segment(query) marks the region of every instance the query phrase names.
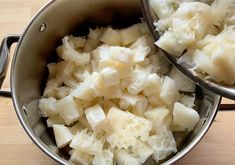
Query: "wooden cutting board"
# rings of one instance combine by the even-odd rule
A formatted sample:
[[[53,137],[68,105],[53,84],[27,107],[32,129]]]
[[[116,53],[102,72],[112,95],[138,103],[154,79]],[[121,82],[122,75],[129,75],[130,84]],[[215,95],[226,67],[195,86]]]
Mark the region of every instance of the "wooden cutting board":
[[[57,164],[36,147],[24,131],[19,122],[14,111],[11,99],[0,97],[0,165],[50,165]],[[200,143],[185,157],[176,164],[180,165],[195,165],[199,164],[204,165],[208,165],[235,164],[235,111],[229,111],[225,112],[219,112],[215,121],[209,131]],[[6,34],[21,34],[24,29],[27,25],[32,17],[48,0],[0,0],[0,42]],[[9,88],[9,73],[3,86],[5,88]],[[234,103],[234,101],[224,99],[222,103]]]

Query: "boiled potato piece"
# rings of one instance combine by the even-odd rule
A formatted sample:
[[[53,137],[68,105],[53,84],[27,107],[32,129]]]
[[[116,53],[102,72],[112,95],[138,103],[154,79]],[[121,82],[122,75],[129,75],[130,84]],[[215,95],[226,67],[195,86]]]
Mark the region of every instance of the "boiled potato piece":
[[[100,37],[100,41],[101,41],[106,44],[116,46],[120,46],[121,44],[121,39],[120,34],[118,30],[115,30],[111,28],[107,28],[103,35]]]
[[[171,16],[174,12],[173,6],[172,6],[169,4],[173,2],[173,0],[151,0],[150,3],[151,6],[160,19],[165,19]]]
[[[147,141],[150,146],[152,146],[153,150],[154,150],[153,157],[156,162],[160,162],[158,161],[162,160],[171,154],[176,152],[177,151],[176,144],[175,140],[171,131],[170,131],[165,128],[161,129],[163,130],[158,130],[158,134],[152,136],[151,135]]]
[[[74,163],[85,165],[90,165],[92,162],[93,156],[79,150],[74,150],[74,151],[71,156],[70,161],[72,161]]]
[[[169,105],[173,103],[176,99],[178,94],[178,89],[177,91],[176,85],[174,80],[167,76],[164,79],[164,81],[162,87],[160,96],[163,101],[167,104]]]
[[[98,139],[91,133],[86,130],[82,130],[82,131],[77,133],[72,140],[71,144],[70,142],[70,147],[76,150],[77,149],[83,152],[93,155],[100,154],[102,151],[103,146],[102,142]]]
[[[118,71],[116,69],[109,67],[105,67],[107,68],[104,68],[101,72],[102,79],[105,86],[107,87],[119,84],[120,83],[120,79]]]
[[[46,122],[47,122],[47,127],[51,127],[55,124],[65,124],[65,121],[62,119],[64,118],[62,118],[58,115],[54,116],[52,116],[48,118]]]
[[[169,117],[170,114],[168,109],[164,108],[154,108],[156,109],[151,109],[146,111],[144,114],[149,120],[154,122],[155,123],[160,124],[164,124],[166,122],[166,118]]]
[[[113,156],[113,151],[112,151],[108,149],[104,150],[101,154],[97,155],[96,154],[92,162],[93,165],[113,165],[113,158],[114,154]]]
[[[39,100],[39,106],[41,113],[42,117],[44,117],[53,116],[58,114],[58,111],[57,111],[55,106],[57,101],[55,98],[51,97],[47,98],[43,98]]]
[[[186,47],[178,42],[173,32],[171,31],[166,31],[155,44],[159,47],[167,52],[172,55],[178,57],[180,57],[185,49],[186,49]]]
[[[93,130],[94,131],[98,131],[102,126],[103,128],[106,121],[106,117],[104,112],[101,106],[97,104],[97,105],[94,106],[89,108],[84,111],[87,119]]]
[[[115,151],[115,155],[117,163],[117,164],[124,165],[139,165],[140,163],[138,159],[132,156],[124,150],[120,149],[122,150],[117,150]]]
[[[138,158],[140,163],[144,163],[153,153],[154,152],[152,148],[152,147],[145,143],[139,140],[138,139],[136,145],[133,146],[133,152],[135,156],[136,157]]]
[[[74,62],[75,63],[79,66],[81,66],[89,63],[91,57],[89,53],[80,53],[73,48],[73,44],[72,46],[70,42],[69,44],[68,37],[65,37],[63,40],[63,50],[62,59]]]
[[[141,35],[139,29],[137,25],[134,25],[132,26],[122,30],[120,30],[121,39],[122,41],[122,45],[124,45],[125,46],[130,44],[134,42],[139,38],[141,37]]]
[[[57,146],[57,147],[61,148],[64,147],[70,143],[70,142],[73,138],[73,136],[69,129],[63,125],[55,124],[52,126],[53,128],[54,133]]]
[[[192,131],[193,129],[199,121],[200,117],[198,113],[193,109],[189,108],[178,102],[177,101],[174,105],[173,114],[173,124],[184,128],[188,130],[188,131]]]
[[[74,96],[67,96],[57,102],[56,104],[56,108],[59,114],[64,120],[67,125],[69,125],[76,121],[82,116],[83,112],[83,111],[82,107],[80,103],[76,102],[75,101],[73,97]]]

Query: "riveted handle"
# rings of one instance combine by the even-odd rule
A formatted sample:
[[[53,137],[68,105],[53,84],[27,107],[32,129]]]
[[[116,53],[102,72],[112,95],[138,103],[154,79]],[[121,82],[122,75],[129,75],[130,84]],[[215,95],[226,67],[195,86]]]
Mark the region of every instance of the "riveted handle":
[[[11,47],[13,43],[18,42],[18,41],[20,37],[19,35],[10,35],[6,36],[3,40],[1,44],[0,51],[0,87],[1,89],[4,79],[5,79],[8,65],[8,61],[10,50]],[[11,97],[11,92],[9,91],[1,91],[0,89],[0,95],[2,96]]]

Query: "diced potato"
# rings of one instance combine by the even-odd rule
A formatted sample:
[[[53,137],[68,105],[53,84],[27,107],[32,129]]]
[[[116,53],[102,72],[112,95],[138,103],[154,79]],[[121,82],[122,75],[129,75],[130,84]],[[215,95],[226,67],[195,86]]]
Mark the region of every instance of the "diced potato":
[[[85,115],[83,116],[79,119],[79,122],[86,127],[86,129],[89,129],[87,130],[92,131],[91,125],[89,123]]]
[[[133,109],[132,113],[133,113],[139,116],[142,116],[144,111],[146,110],[146,107],[148,103],[147,99],[143,96],[133,95],[127,94],[123,94],[119,103],[120,108],[127,110],[129,107],[133,107]]]
[[[98,62],[101,61],[106,61],[111,59],[111,57],[110,46],[105,44],[106,45],[102,45],[98,47],[94,50],[92,52],[92,58],[93,60]]]
[[[132,72],[132,65],[123,63],[118,61],[112,60],[107,60],[105,61],[100,61],[99,65],[99,69],[102,69],[106,67],[112,67],[116,69],[117,71],[118,69],[119,74],[121,79],[129,78],[131,76]]]
[[[75,64],[73,62],[69,61],[62,61],[58,63],[57,64],[57,74],[55,79],[60,83],[62,84],[68,77],[72,76],[73,73],[75,69]]]
[[[142,35],[148,35],[149,34],[149,30],[147,25],[143,20],[142,23],[135,24],[139,27],[138,28]]]
[[[97,132],[99,130],[103,127],[105,126],[106,118],[105,114],[101,106],[97,104],[97,105],[94,106],[89,108],[84,111],[87,119],[93,130]]]
[[[136,104],[132,111],[132,113],[138,116],[143,117],[144,117],[144,113],[147,109],[148,103],[148,101],[146,97],[142,96],[141,98]]]
[[[53,129],[54,133],[57,146],[57,147],[62,148],[69,144],[69,143],[73,138],[73,136],[69,129],[63,125],[55,124],[54,126],[53,124]]]
[[[83,130],[83,131],[77,133],[74,137],[71,143],[70,142],[70,147],[74,149],[79,149],[79,150],[89,154],[92,155],[101,154],[102,152],[103,145],[101,141],[98,139],[92,134],[87,132],[87,130]]]
[[[147,159],[153,154],[153,150],[152,147],[145,143],[139,140],[138,139],[136,145],[134,145],[132,149],[135,156],[136,157],[139,159],[140,163],[144,164]]]
[[[75,89],[72,94],[73,96],[82,100],[86,100],[89,101],[95,98],[96,96],[93,86],[93,82],[97,77],[98,74],[97,73],[93,73],[92,76],[88,76],[88,78],[82,83],[78,85]]]
[[[128,48],[121,47],[115,46],[111,46],[110,49],[110,53],[111,53],[110,55],[112,59],[123,63],[128,64],[132,63],[133,59],[133,52]]]
[[[44,98],[45,97],[55,97],[56,95],[56,89],[58,86],[57,80],[56,79],[53,79],[49,80],[46,84],[46,86],[43,93]]]
[[[214,15],[212,11],[210,6],[208,4],[199,2],[193,2],[189,3],[182,3],[177,10],[174,15],[172,22],[172,27],[174,35],[179,43],[187,47],[193,44],[197,41],[202,39],[205,35],[208,29],[212,26],[213,26],[213,17]]]
[[[153,74],[149,74],[147,77],[145,85],[143,92],[146,96],[149,96],[154,95],[159,96],[161,91],[161,89],[163,82],[161,78],[155,73]]]
[[[177,101],[174,105],[173,114],[173,124],[179,126],[180,126],[188,130],[188,131],[192,131],[193,129],[199,121],[200,117],[198,113],[193,109],[189,108],[178,102]]]
[[[85,125],[84,125],[80,122],[76,123],[75,125],[70,128],[71,133],[74,135],[75,135],[79,132],[87,128],[86,127]]]
[[[143,36],[139,38],[137,38],[139,39],[135,41],[129,48],[133,50],[134,49],[140,46],[147,47],[151,46],[149,45],[150,43],[148,41],[148,35],[144,35],[146,36]]]
[[[118,71],[115,69],[110,67],[106,67],[108,68],[105,68],[100,72],[103,80],[104,85],[107,87],[119,84],[120,83],[120,79]]]
[[[127,88],[127,89],[129,93],[134,95],[137,94],[142,91],[145,87],[146,82],[148,74],[146,71],[138,69],[135,69],[132,74],[132,82]]]
[[[114,130],[118,130],[124,127],[129,115],[127,115],[129,114],[117,108],[113,108],[115,107],[111,108],[110,108],[108,113],[107,116],[107,121],[108,119],[110,126],[111,124]],[[114,121],[116,122],[113,122]]]
[[[56,77],[57,71],[58,67],[57,69],[57,64],[55,63],[51,63],[47,65],[47,67],[49,71],[48,81],[49,80],[54,79]]]
[[[91,57],[89,53],[80,53],[75,50],[69,42],[68,39],[68,37],[65,37],[63,40],[63,51],[62,58],[65,60],[71,61],[75,63],[79,66],[81,66],[89,63]]]
[[[180,57],[185,49],[186,47],[181,44],[178,43],[174,35],[171,31],[166,31],[155,44],[159,47],[167,52],[172,55],[176,57]]]
[[[75,88],[77,86],[78,82],[75,78],[71,77],[68,77],[64,82],[65,85],[71,88]]]
[[[151,0],[150,3],[151,6],[157,15],[160,19],[165,19],[170,17],[174,12],[174,10],[170,4],[169,5],[170,0]]]
[[[75,49],[76,48],[77,49],[84,48],[86,43],[86,39],[82,37],[77,37],[69,36],[69,41],[72,42],[72,43]]]
[[[90,29],[90,31],[88,35],[88,37],[84,50],[86,52],[90,52],[97,47],[100,43],[100,38],[105,30],[105,28],[95,28],[97,29],[92,30],[94,29]]]
[[[120,30],[120,32],[122,43],[124,46],[128,45],[134,42],[139,38],[141,37],[141,35],[137,25],[134,25],[132,26],[122,30]]]
[[[47,127],[51,127],[55,124],[65,124],[65,121],[58,115],[54,116],[52,116],[48,118],[46,122],[47,122]]]
[[[175,82],[174,80],[167,76],[164,78],[164,82],[162,87],[160,96],[163,101],[168,105],[172,104],[176,99],[178,94],[178,91],[176,87]]]
[[[136,158],[135,158],[129,154],[124,150],[120,149],[122,150],[117,150],[115,151],[115,155],[117,163],[117,164],[124,165],[140,165],[140,163],[138,159]]]
[[[164,125],[165,121],[166,123],[167,116],[168,118],[170,114],[168,109],[164,108],[154,108],[156,109],[151,109],[146,111],[144,114],[147,118],[148,119],[151,121],[152,121],[157,124],[162,125]]]
[[[103,154],[95,155],[95,156],[92,162],[93,165],[113,165],[113,151],[111,151],[108,149],[106,150],[105,150],[101,153]]]
[[[137,138],[143,141],[147,141],[146,140],[149,135],[149,131],[151,130],[152,126],[151,122],[145,119],[132,114],[127,112],[125,112],[116,108],[111,108],[108,113],[107,116],[109,123],[113,128],[114,132],[109,136],[107,138],[107,142],[109,142],[112,148],[118,147],[116,148],[120,149],[123,148],[127,149],[129,146],[134,145],[137,139]],[[128,134],[130,136],[125,136]],[[116,122],[111,122],[111,121],[115,121]],[[131,134],[128,133],[131,132]]]
[[[69,95],[71,90],[71,88],[66,86],[62,86],[62,87],[57,88],[56,93],[56,97],[57,99],[61,99]]]
[[[84,165],[90,165],[92,162],[93,156],[87,153],[83,152],[79,150],[74,150],[74,151],[71,156],[70,161],[72,161],[74,163]]]
[[[151,51],[151,49],[149,47],[139,46],[137,47],[134,49],[133,48],[134,56],[134,63],[136,63],[143,62],[147,56]]]
[[[103,35],[100,37],[100,41],[101,41],[106,44],[116,46],[120,46],[121,44],[121,39],[120,34],[118,30],[115,30],[109,27],[110,28],[107,28]]]
[[[61,45],[56,48],[57,55],[61,58],[62,58],[62,56],[64,53],[63,45]]]
[[[54,116],[54,115],[58,114],[58,112],[55,107],[57,100],[52,97],[48,97],[50,98],[43,98],[39,100],[39,106],[41,113],[42,117]]]
[[[159,133],[157,134],[152,136],[151,135],[147,141],[148,143],[153,149],[154,150],[153,157],[156,162],[160,162],[159,161],[164,159],[171,154],[176,152],[177,151],[176,144],[174,137],[171,131],[167,130],[165,128],[161,130],[156,131]]]
[[[73,96],[69,95],[60,100],[56,103],[56,108],[59,114],[64,120],[67,125],[69,125],[76,121],[82,116],[83,112],[83,110],[81,104],[77,102],[75,102]]]

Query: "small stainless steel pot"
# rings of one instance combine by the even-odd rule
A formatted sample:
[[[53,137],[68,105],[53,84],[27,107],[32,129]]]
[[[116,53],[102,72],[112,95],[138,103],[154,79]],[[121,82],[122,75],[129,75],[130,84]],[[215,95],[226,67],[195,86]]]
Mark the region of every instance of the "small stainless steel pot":
[[[55,49],[61,42],[62,37],[69,34],[82,35],[86,35],[88,31],[89,27],[113,25],[115,27],[126,27],[132,24],[140,21],[141,14],[140,5],[138,0],[117,0],[113,1],[109,0],[53,0],[40,10],[30,23],[23,34],[20,36],[11,35],[6,37],[3,41],[1,46],[0,67],[0,86],[6,74],[7,61],[7,57],[9,53],[9,49],[12,43],[19,41],[13,58],[11,72],[11,85],[12,97],[17,115],[24,129],[35,144],[46,154],[61,164],[69,164],[67,155],[62,151],[56,152],[50,146],[55,146],[54,137],[46,127],[45,122],[40,116],[38,112],[38,102],[45,84],[48,72],[46,66],[53,58],[53,54],[55,54]],[[200,122],[188,138],[177,154],[163,163],[167,164],[172,164],[188,153],[203,137],[212,123],[216,115],[221,99],[221,97],[201,88],[197,87],[196,98],[196,108],[200,115]],[[8,95],[7,91],[0,94]]]

